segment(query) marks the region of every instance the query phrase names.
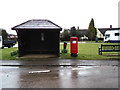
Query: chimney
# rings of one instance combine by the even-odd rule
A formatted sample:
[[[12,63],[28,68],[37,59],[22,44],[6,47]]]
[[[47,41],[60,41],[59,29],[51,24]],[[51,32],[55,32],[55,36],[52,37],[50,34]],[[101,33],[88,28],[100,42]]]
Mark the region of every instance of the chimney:
[[[110,25],[110,28],[112,28],[112,25]]]

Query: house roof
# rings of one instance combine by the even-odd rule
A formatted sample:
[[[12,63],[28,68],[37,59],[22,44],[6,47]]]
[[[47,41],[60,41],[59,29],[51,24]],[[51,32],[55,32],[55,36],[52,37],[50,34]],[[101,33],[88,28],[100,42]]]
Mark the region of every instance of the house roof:
[[[58,29],[62,30],[62,28],[56,24],[50,21],[51,20],[41,19],[32,19],[34,20],[29,20],[23,23],[12,28],[12,30],[25,30],[32,29],[30,30],[37,29]]]
[[[107,30],[120,30],[120,28],[98,28],[99,31],[104,35]],[[81,31],[82,35],[84,35],[87,31],[89,29],[78,29]]]
[[[97,28],[100,30],[120,30],[120,28]]]
[[[104,35],[107,30],[120,30],[120,28],[98,28],[100,32]]]
[[[107,30],[105,29],[100,29],[98,28],[99,31],[104,35]]]

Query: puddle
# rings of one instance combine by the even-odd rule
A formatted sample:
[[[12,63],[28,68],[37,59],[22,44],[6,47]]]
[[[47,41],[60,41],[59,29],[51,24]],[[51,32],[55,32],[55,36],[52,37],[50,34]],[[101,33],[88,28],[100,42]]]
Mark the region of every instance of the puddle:
[[[99,67],[97,66],[78,66],[78,68],[83,69],[88,69],[96,67]]]
[[[12,66],[0,66],[0,68],[4,69],[2,68],[7,69],[16,69],[20,67],[18,67],[14,66],[16,67]]]
[[[71,65],[71,63],[61,63],[58,65]]]
[[[91,73],[87,71],[81,71],[77,73],[79,74],[77,75],[81,75],[79,76],[84,75],[89,75]]]
[[[20,67],[11,67],[7,66],[7,67],[2,66],[3,70],[2,79],[2,87],[5,88],[87,88],[94,88],[98,87],[111,88],[111,87],[113,88],[117,87],[118,83],[118,70],[112,70],[115,68],[111,66],[75,66],[57,66],[53,67],[49,66],[42,66]],[[18,68],[20,69],[15,69]],[[96,68],[97,67],[99,68]]]
[[[71,69],[74,70],[84,70],[82,69],[86,70],[92,68],[97,67],[99,66],[79,66]]]
[[[51,71],[49,70],[43,70],[39,71],[30,71],[29,73],[33,74],[36,73],[47,73]]]

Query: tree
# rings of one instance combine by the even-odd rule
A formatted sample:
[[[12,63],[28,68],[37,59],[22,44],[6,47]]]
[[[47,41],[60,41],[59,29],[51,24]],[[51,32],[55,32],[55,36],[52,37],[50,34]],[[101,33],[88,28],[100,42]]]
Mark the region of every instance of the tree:
[[[6,31],[7,30],[1,29],[0,30],[0,36],[2,36],[3,40],[7,40],[8,34]]]
[[[72,36],[76,36],[76,29],[73,25],[73,27],[71,27],[70,34]]]
[[[60,36],[61,36],[61,40],[63,41],[67,41],[70,40],[70,33],[68,29],[65,29],[64,32],[62,32]]]
[[[97,33],[97,31],[94,25],[94,19],[92,18],[91,20],[88,28],[87,35],[90,41],[91,40],[95,40]]]
[[[81,34],[81,32],[78,28],[76,31],[76,38],[77,36],[79,41],[80,40]]]
[[[60,35],[60,39],[63,41],[64,40],[68,40],[66,41],[70,40],[70,37],[74,36],[78,37],[78,40],[81,36],[81,32],[78,27],[77,30],[73,25],[73,27],[70,28],[72,29],[65,29],[64,32],[63,31]]]
[[[70,39],[70,35],[68,30],[64,30],[64,35],[63,35],[65,40],[69,40]]]

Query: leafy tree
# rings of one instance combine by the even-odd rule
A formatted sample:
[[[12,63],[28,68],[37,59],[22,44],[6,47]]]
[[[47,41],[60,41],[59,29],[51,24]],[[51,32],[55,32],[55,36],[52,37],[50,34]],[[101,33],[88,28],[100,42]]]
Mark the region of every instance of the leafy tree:
[[[97,31],[94,24],[94,19],[92,18],[89,25],[87,33],[87,37],[88,35],[89,40],[95,40],[97,33]]]
[[[76,36],[76,29],[73,25],[73,27],[71,27],[70,34],[72,36]]]
[[[7,40],[8,34],[6,31],[7,30],[1,29],[0,30],[0,36],[2,36],[3,40]]]
[[[68,30],[64,30],[64,35],[63,35],[65,40],[69,40],[70,39],[70,35]]]
[[[61,36],[61,40],[63,41],[67,41],[70,40],[70,33],[68,29],[65,29],[64,32],[62,32],[60,36]]]
[[[77,36],[79,41],[81,36],[81,31],[80,30],[76,30],[76,38]]]
[[[66,41],[70,40],[70,37],[74,36],[78,37],[78,40],[81,36],[81,32],[78,27],[77,30],[75,27],[71,27],[71,29],[65,29],[64,32],[63,31],[60,35],[61,40],[63,41],[64,40],[68,40]]]

